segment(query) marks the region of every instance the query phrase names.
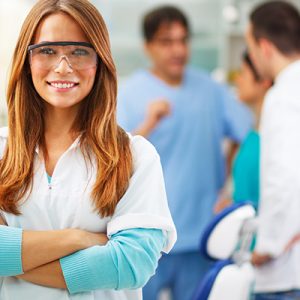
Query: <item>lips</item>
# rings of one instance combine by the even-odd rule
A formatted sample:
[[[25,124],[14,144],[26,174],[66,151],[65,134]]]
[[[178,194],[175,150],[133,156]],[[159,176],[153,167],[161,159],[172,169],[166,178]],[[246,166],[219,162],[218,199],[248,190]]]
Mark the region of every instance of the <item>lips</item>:
[[[185,65],[186,61],[185,59],[177,58],[173,58],[175,59],[171,59],[170,62],[171,64],[178,65]]]
[[[74,87],[79,85],[79,83],[78,82],[68,81],[50,81],[46,83],[49,85],[57,89],[65,89],[65,90],[74,88]]]

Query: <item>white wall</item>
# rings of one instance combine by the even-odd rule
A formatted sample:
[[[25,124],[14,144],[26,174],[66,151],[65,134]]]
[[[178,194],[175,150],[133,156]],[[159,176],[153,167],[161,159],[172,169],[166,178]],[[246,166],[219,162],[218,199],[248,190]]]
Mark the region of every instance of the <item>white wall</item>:
[[[10,64],[12,56],[18,35],[22,24],[26,16],[34,1],[28,0],[0,0],[0,66],[0,124],[6,109],[6,104],[5,97],[7,81],[7,77]]]
[[[211,71],[216,68],[221,68],[226,74],[234,70],[239,66],[241,53],[244,48],[243,32],[247,23],[248,12],[258,3],[264,2],[264,0],[90,0],[98,8],[107,23],[110,34],[113,54],[117,67],[120,80],[136,69],[147,65],[147,59],[143,52],[141,32],[141,20],[146,11],[156,6],[164,4],[172,4],[177,6],[185,12],[190,20],[193,34],[191,64]],[[5,91],[9,66],[20,28],[29,10],[36,0],[0,0],[0,123],[0,127],[3,123],[3,114],[6,110],[5,105]],[[236,22],[231,24],[225,21],[222,15],[223,8],[229,4],[233,5],[237,8],[240,17]],[[300,7],[300,0],[289,0],[292,2]]]

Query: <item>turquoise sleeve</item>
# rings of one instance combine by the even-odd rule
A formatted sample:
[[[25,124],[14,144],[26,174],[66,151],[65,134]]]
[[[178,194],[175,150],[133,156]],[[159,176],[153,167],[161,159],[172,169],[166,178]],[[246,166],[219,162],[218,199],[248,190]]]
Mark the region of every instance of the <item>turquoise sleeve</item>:
[[[0,276],[14,276],[18,275],[23,274],[22,265],[22,256],[21,258],[22,250],[22,229],[0,225]]]
[[[65,257],[60,260],[63,273],[68,289],[71,294],[99,289],[133,289],[143,287],[149,279],[155,272],[166,239],[162,231],[158,229],[148,229],[138,228],[121,231],[113,235],[105,246],[95,246],[75,253]]]

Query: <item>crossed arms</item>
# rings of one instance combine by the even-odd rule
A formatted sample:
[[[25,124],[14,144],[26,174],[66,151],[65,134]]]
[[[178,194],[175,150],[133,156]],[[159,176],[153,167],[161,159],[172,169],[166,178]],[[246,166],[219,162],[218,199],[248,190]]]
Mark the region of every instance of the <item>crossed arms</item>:
[[[104,233],[93,233],[77,229],[71,229],[44,231],[22,231],[21,252],[21,271],[13,273],[0,268],[0,276],[16,276],[21,279],[36,284],[56,288],[68,289],[70,294],[98,289],[113,289],[136,288],[143,286],[154,273],[165,241],[162,230],[137,228],[122,231],[112,236],[109,241]],[[0,240],[3,239],[3,232],[7,231],[10,236],[15,229],[20,234],[20,229],[13,228],[1,225],[0,230]],[[1,243],[0,247],[6,246]],[[0,267],[1,265],[1,254],[0,256]],[[76,271],[73,266],[77,266]]]

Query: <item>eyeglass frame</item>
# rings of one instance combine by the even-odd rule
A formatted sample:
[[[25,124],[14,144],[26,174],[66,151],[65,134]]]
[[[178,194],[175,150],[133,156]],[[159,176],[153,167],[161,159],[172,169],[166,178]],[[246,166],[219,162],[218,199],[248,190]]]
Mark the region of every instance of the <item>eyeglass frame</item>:
[[[97,60],[96,62],[96,66],[98,65],[99,57],[93,45],[87,42],[81,42],[63,41],[57,41],[55,42],[44,42],[36,44],[29,45],[27,51],[28,53],[32,53],[29,51],[45,46],[84,46],[92,49],[95,51]],[[68,60],[68,64],[69,64],[69,60],[67,56],[66,56]]]

